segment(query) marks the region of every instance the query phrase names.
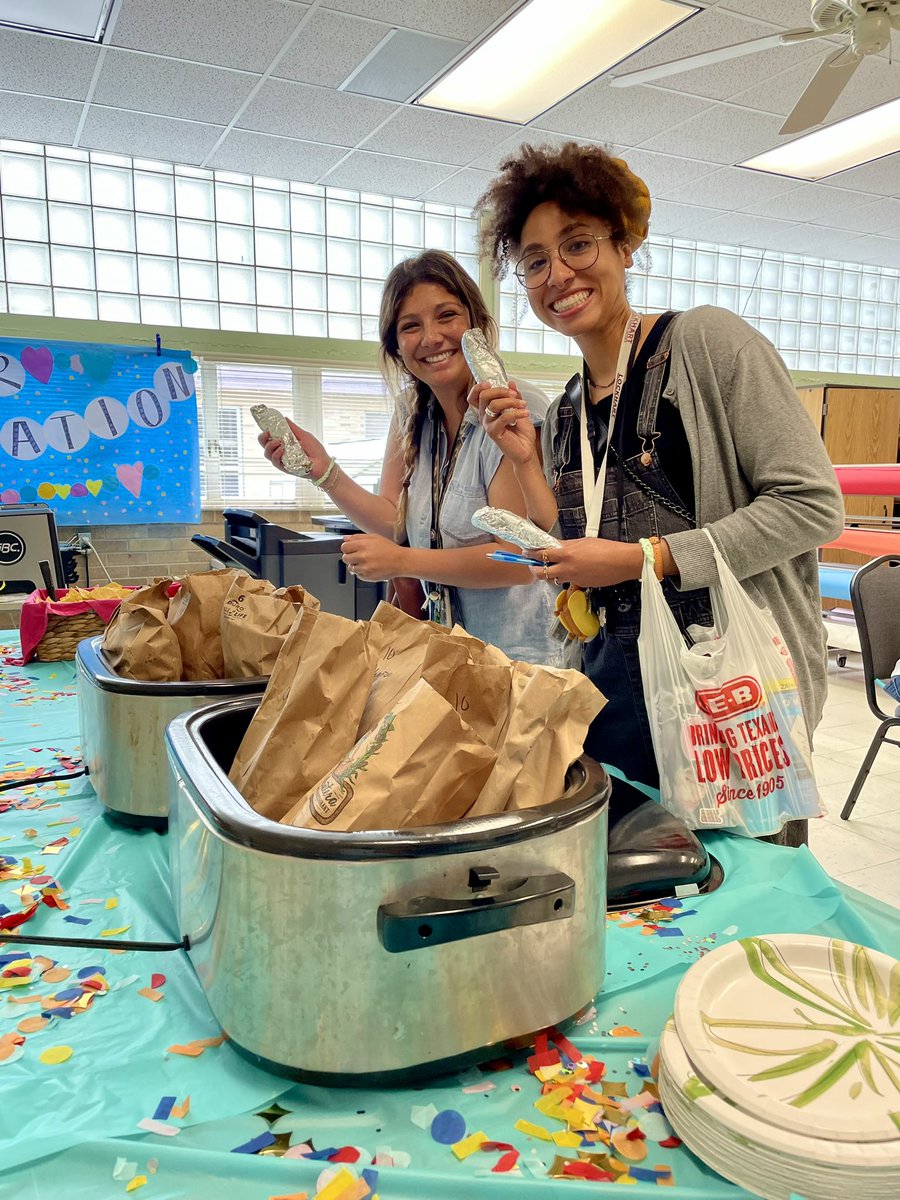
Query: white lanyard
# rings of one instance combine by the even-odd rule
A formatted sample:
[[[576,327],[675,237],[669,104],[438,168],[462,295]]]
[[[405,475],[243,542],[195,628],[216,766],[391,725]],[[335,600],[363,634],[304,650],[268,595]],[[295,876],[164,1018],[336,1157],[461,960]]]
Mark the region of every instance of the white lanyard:
[[[640,327],[641,319],[639,314],[632,313],[626,325],[619,351],[611,400],[611,406],[606,445],[601,465],[595,479],[592,478],[593,455],[588,434],[588,388],[583,389],[580,431],[582,484],[586,517],[585,537],[599,537],[602,514],[609,449],[612,441],[618,406],[625,383],[631,349]]]

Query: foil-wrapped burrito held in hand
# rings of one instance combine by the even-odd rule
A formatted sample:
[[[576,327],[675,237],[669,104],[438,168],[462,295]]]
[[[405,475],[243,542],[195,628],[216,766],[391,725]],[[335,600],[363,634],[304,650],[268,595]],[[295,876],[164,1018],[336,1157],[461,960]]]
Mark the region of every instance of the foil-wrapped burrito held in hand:
[[[472,525],[502,540],[513,543],[524,549],[556,549],[560,547],[561,542],[526,518],[507,510],[487,506],[476,511],[471,518]]]
[[[461,339],[462,352],[477,384],[488,384],[492,387],[504,388],[508,386],[508,377],[502,360],[488,343],[482,331],[476,328],[470,328],[463,333]]]
[[[274,438],[282,442],[284,448],[280,465],[288,472],[303,478],[309,478],[312,470],[312,462],[289,427],[287,420],[278,410],[264,404],[252,405],[250,411],[259,428]]]

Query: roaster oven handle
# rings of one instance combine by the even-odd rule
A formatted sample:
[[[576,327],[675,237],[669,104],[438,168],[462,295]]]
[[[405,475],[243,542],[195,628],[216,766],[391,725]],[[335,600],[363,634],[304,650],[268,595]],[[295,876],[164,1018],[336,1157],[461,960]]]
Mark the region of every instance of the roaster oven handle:
[[[469,885],[475,895],[470,899],[423,896],[380,906],[377,912],[377,924],[379,939],[387,952],[398,953],[451,942],[509,929],[567,919],[573,915],[575,900],[575,882],[562,872],[516,879],[503,890],[488,890],[500,873],[487,866],[470,870]]]

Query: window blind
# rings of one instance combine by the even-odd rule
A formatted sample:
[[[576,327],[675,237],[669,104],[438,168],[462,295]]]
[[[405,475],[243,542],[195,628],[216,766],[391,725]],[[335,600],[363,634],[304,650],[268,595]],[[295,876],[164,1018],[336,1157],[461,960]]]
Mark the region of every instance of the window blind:
[[[200,360],[201,458],[202,503],[207,507],[238,505],[272,508],[285,507],[324,510],[333,507],[328,496],[306,480],[279,472],[267,461],[257,441],[259,430],[249,410],[259,402],[275,407],[321,441],[349,476],[373,493],[377,489],[393,403],[379,371],[330,365],[219,361],[204,357]]]

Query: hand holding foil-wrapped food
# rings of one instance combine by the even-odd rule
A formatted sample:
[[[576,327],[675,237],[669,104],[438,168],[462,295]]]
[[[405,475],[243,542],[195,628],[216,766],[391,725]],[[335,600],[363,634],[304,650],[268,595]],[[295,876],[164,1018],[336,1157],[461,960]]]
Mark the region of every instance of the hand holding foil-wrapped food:
[[[288,473],[304,478],[311,478],[315,473],[312,460],[301,445],[285,416],[274,408],[263,404],[251,405],[251,414],[259,427],[270,439],[281,443],[283,448],[280,459],[275,464]]]
[[[559,540],[526,518],[508,510],[486,506],[476,511],[471,518],[473,526],[491,534],[500,540],[513,543],[524,549],[558,549],[561,544]]]

